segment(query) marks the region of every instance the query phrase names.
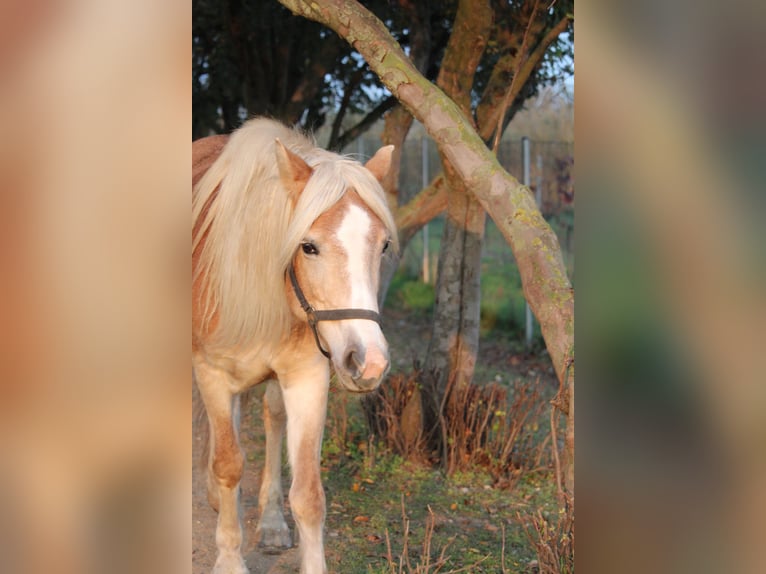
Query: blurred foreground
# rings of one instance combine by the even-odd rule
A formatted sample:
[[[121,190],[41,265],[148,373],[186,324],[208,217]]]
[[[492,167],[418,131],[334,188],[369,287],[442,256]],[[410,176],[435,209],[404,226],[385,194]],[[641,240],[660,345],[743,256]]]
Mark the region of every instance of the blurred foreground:
[[[763,3],[587,2],[578,4],[576,101],[577,179],[579,185],[577,334],[579,357],[577,463],[578,544],[576,562],[582,572],[761,572],[766,500],[763,478],[766,467],[766,379],[762,365],[766,308],[762,296],[764,284],[764,107],[766,84],[763,77],[764,37],[754,24],[763,20]]]
[[[188,51],[190,12],[189,3],[103,0],[12,0],[0,6],[0,178],[0,354],[0,571],[13,573],[188,572],[190,549],[190,396],[188,363],[189,255],[189,137],[190,103]]]

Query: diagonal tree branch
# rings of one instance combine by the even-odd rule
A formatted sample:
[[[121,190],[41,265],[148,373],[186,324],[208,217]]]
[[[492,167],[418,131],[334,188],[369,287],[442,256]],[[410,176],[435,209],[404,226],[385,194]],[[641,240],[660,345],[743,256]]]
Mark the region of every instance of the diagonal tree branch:
[[[395,218],[399,235],[400,245],[406,245],[413,236],[427,223],[444,211],[447,204],[446,182],[443,173],[439,173],[431,182],[406,204],[396,209]]]

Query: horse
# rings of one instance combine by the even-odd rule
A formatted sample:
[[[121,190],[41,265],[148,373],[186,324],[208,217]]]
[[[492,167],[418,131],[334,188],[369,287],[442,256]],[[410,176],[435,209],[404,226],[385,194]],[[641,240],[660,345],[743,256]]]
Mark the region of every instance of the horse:
[[[363,393],[375,390],[389,369],[388,345],[380,327],[377,295],[381,262],[386,252],[397,248],[396,226],[380,183],[389,171],[393,146],[381,147],[366,164],[319,148],[302,133],[271,119],[255,118],[228,136],[214,136],[193,142],[192,245],[192,358],[194,379],[207,414],[210,440],[206,463],[208,501],[218,513],[214,574],[243,574],[249,572],[241,554],[243,534],[239,511],[240,482],[244,461],[238,439],[240,395],[257,384],[267,384],[263,400],[266,452],[259,498],[259,521],[255,535],[261,547],[284,550],[293,544],[283,513],[283,495],[280,476],[282,444],[286,432],[288,457],[292,473],[289,501],[298,532],[302,574],[326,573],[323,539],[325,497],[320,475],[321,446],[332,368],[340,385],[350,392]]]

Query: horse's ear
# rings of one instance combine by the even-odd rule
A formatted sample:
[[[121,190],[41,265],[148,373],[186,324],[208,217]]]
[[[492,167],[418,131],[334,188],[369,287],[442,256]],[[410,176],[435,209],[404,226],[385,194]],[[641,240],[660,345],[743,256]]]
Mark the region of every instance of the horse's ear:
[[[365,168],[371,172],[379,182],[382,182],[388,173],[391,166],[392,155],[395,148],[393,145],[388,145],[379,149],[371,159],[365,164]]]
[[[288,192],[291,200],[294,204],[300,195],[313,172],[310,166],[300,157],[286,148],[278,138],[275,142],[276,157],[280,178],[282,183]]]

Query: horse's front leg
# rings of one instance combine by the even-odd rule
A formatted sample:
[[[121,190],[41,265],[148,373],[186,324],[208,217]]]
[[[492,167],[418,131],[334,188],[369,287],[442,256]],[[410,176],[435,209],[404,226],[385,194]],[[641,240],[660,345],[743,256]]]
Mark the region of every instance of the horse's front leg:
[[[283,510],[283,494],[281,478],[281,456],[283,440],[286,424],[286,413],[281,391],[277,382],[269,381],[263,400],[263,416],[266,438],[266,447],[265,462],[259,496],[259,521],[256,533],[256,538],[263,549],[280,549],[292,547],[292,543],[289,530],[285,521]]]
[[[289,495],[292,512],[298,528],[301,557],[301,574],[326,574],[326,567],[323,544],[323,532],[325,516],[325,497],[320,475],[320,455],[326,413],[329,382],[329,364],[321,359],[306,368],[292,371],[279,377],[287,416],[287,430],[288,453],[293,477]]]
[[[239,397],[230,392],[228,375],[221,371],[205,365],[195,365],[195,374],[200,394],[206,408],[210,429],[210,452],[207,469],[208,475],[208,497],[211,504],[218,512],[216,539],[218,554],[212,574],[249,574],[241,553],[241,547],[243,535],[240,518],[239,501],[240,481],[242,476],[244,461],[238,439]]]

